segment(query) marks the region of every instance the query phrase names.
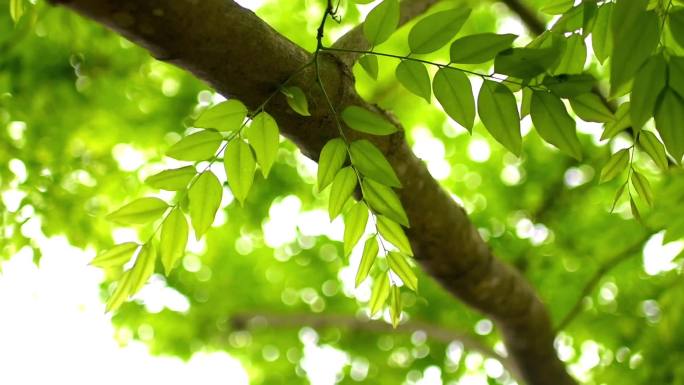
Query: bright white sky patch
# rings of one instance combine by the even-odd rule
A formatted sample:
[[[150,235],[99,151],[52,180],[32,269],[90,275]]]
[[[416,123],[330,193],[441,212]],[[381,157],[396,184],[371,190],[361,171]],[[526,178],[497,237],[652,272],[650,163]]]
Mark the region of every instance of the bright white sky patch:
[[[657,275],[657,274],[669,271],[677,267],[677,264],[672,261],[684,248],[684,242],[679,241],[666,244],[663,244],[664,232],[659,232],[651,237],[647,242],[644,248],[643,255],[643,263],[645,272],[650,275]]]

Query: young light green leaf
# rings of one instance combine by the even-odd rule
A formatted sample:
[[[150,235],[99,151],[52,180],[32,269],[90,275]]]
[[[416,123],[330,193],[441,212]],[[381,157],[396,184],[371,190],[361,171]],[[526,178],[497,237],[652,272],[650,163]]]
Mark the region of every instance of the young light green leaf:
[[[327,142],[321,151],[318,164],[317,178],[318,190],[320,192],[331,183],[339,170],[343,165],[347,158],[347,149],[344,140],[340,138],[336,138]]]
[[[540,9],[541,12],[552,15],[558,15],[562,14],[570,9],[574,5],[574,0],[552,0],[544,2],[544,5]]]
[[[671,55],[669,58],[668,69],[669,78],[668,81],[669,87],[673,89],[680,97],[684,98],[684,57]]]
[[[378,231],[382,237],[396,247],[400,251],[408,255],[413,256],[413,252],[410,243],[407,238],[402,227],[390,219],[381,215],[377,215],[377,227]]]
[[[233,194],[242,206],[248,194],[253,183],[256,167],[256,163],[251,149],[247,143],[239,139],[235,139],[229,143],[226,149],[224,157],[224,165],[229,185]]]
[[[371,269],[379,251],[378,241],[375,236],[369,238],[365,241],[359,268],[356,275],[355,280],[355,287],[358,287],[365,279],[368,275]]]
[[[431,81],[425,64],[419,62],[408,60],[402,60],[396,69],[395,75],[397,79],[406,89],[430,103],[432,91],[431,90]]]
[[[400,13],[399,5],[397,0],[383,0],[380,4],[375,7],[367,16],[363,25],[364,34],[371,46],[376,46],[387,40],[396,29],[399,21]]]
[[[131,268],[129,285],[130,285],[129,295],[134,295],[143,287],[154,271],[157,254],[152,244],[148,243],[143,245],[142,245],[138,253],[134,266]]]
[[[453,39],[469,16],[471,11],[469,8],[462,7],[452,9],[431,14],[418,21],[409,32],[408,41],[411,53],[416,54],[426,54],[437,50]]]
[[[613,3],[609,2],[601,5],[598,10],[592,33],[592,47],[597,60],[602,64],[612,52],[612,44],[613,39],[612,35],[611,20],[610,22],[613,7]]]
[[[475,111],[475,104],[471,84],[467,76],[460,71],[445,67],[438,70],[433,79],[433,89],[435,96],[447,114],[454,120],[462,126],[471,131],[474,123]]]
[[[384,271],[374,278],[369,305],[370,309],[370,317],[374,316],[376,313],[382,309],[389,295],[390,287],[389,276]]]
[[[389,252],[387,256],[387,260],[390,268],[402,281],[407,287],[414,291],[417,291],[417,278],[411,266],[408,261],[406,256],[400,253],[396,252]]]
[[[678,95],[671,89],[667,88],[664,92],[656,112],[655,117],[656,127],[667,149],[679,164],[684,153],[684,116],[684,99]]]
[[[562,74],[557,76],[548,76],[544,78],[542,84],[556,95],[562,98],[566,98],[575,97],[590,92],[596,83],[596,79],[591,75],[587,74],[571,75]]]
[[[127,204],[115,211],[107,215],[107,219],[111,221],[126,225],[135,224],[144,224],[160,218],[168,207],[168,204],[159,198],[151,197],[146,197],[144,198],[140,198]]]
[[[522,98],[521,102],[520,111],[521,119],[530,114],[531,101],[532,97],[532,89],[526,87],[522,89]]]
[[[558,48],[551,47],[545,48],[511,48],[500,52],[496,55],[494,63],[495,72],[501,74],[510,76],[521,79],[530,79],[541,74],[551,67],[556,61],[558,57]]]
[[[669,12],[668,17],[669,26],[673,39],[678,43],[680,47],[684,48],[684,8],[678,8]]]
[[[583,120],[589,122],[598,122],[607,123],[616,119],[610,109],[606,105],[596,93],[585,93],[568,99],[575,114]]]
[[[267,112],[262,112],[254,117],[249,127],[245,128],[245,136],[252,147],[256,155],[256,159],[261,168],[262,175],[267,178],[272,166],[277,158],[279,142],[279,130],[276,122]]]
[[[196,173],[194,166],[186,166],[179,168],[165,170],[146,178],[145,183],[154,188],[171,191],[176,191],[185,189],[190,181]]]
[[[338,216],[351,195],[355,189],[358,183],[357,176],[352,167],[345,167],[338,172],[333,180],[330,192],[329,204],[328,206],[329,216],[331,221]]]
[[[481,33],[481,34],[470,35],[458,39],[451,44],[450,51],[450,59],[452,63],[473,64],[483,63],[492,59],[500,52],[509,48],[518,35],[509,34]]]
[[[613,154],[612,154],[608,161],[604,166],[601,171],[599,183],[603,183],[609,181],[613,179],[626,169],[629,164],[630,154],[628,149],[623,149]]]
[[[221,183],[215,175],[210,171],[204,171],[198,178],[188,192],[189,202],[189,212],[196,238],[199,240],[204,233],[210,228],[214,220],[217,211],[220,206],[223,191]]]
[[[630,180],[632,184],[636,191],[649,206],[653,206],[653,195],[651,187],[649,182],[646,177],[639,173],[635,170],[632,170]]]
[[[185,217],[180,208],[175,208],[170,213],[162,225],[160,239],[160,254],[162,263],[167,276],[175,267],[184,254],[188,239],[188,225]]]
[[[378,148],[368,140],[363,139],[352,142],[349,149],[352,163],[357,170],[364,176],[391,187],[401,187],[401,184],[392,167]]]
[[[367,223],[369,214],[368,207],[362,202],[358,202],[352,206],[345,216],[344,221],[345,226],[343,240],[344,255],[348,256],[363,234]]]
[[[166,155],[177,160],[190,161],[198,161],[205,160],[214,156],[223,139],[221,135],[217,132],[212,130],[203,130],[185,137],[175,144],[167,151]]]
[[[24,12],[24,0],[10,0],[9,6],[10,16],[10,17],[15,24],[18,23],[19,20],[22,16]]]
[[[107,250],[98,254],[89,264],[95,266],[102,268],[120,267],[129,261],[139,246],[139,244],[134,242],[126,242],[114,246]]]
[[[575,126],[575,121],[568,114],[563,103],[559,98],[548,92],[542,91],[534,91],[531,103],[531,115],[532,121],[537,131],[544,140],[560,149],[562,151],[580,161],[582,157],[581,145],[576,135]]]
[[[361,66],[365,71],[372,79],[377,80],[379,72],[379,66],[377,56],[372,54],[366,54],[361,56],[358,61]]]
[[[664,146],[656,136],[656,135],[649,131],[644,131],[639,132],[639,145],[651,158],[660,169],[664,171],[668,170],[668,162]]]
[[[505,147],[516,155],[520,155],[522,139],[520,129],[520,117],[518,113],[516,100],[512,92],[503,84],[488,80],[484,80],[479,92],[477,103],[479,116],[484,125],[494,138]]]
[[[112,294],[108,299],[106,305],[106,312],[111,312],[117,310],[126,300],[129,297],[131,288],[130,285],[131,270],[126,270],[118,280],[116,288]]]
[[[614,197],[613,202],[611,206],[610,213],[614,213],[613,212],[618,202],[624,191],[626,186],[627,186],[627,182],[624,182],[618,189]]]
[[[347,126],[357,131],[375,135],[388,135],[398,131],[397,127],[392,124],[380,115],[361,107],[352,105],[345,108],[341,114],[342,119]]]
[[[310,116],[310,113],[308,109],[308,102],[306,96],[303,91],[299,87],[293,86],[283,87],[280,91],[286,96],[286,100],[288,104],[294,111],[300,115],[305,116]]]
[[[631,122],[629,110],[630,110],[630,102],[625,102],[619,106],[615,114],[615,119],[605,125],[604,131],[601,137],[601,140],[609,139],[613,137],[622,131],[631,126]]]
[[[213,106],[203,111],[193,125],[199,128],[212,128],[221,131],[235,131],[240,129],[247,115],[248,111],[245,105],[237,99],[229,99]]]
[[[402,308],[400,287],[396,286],[391,286],[390,311],[390,316],[393,328],[395,328],[399,325],[401,318]]]
[[[409,226],[409,222],[406,214],[396,193],[390,188],[374,181],[366,178],[362,183],[364,198],[373,210],[408,228]]]
[[[656,103],[661,92],[666,87],[667,71],[667,64],[661,54],[657,54],[650,57],[637,73],[635,77],[630,98],[630,109],[632,125],[636,128],[641,128],[654,114]]]

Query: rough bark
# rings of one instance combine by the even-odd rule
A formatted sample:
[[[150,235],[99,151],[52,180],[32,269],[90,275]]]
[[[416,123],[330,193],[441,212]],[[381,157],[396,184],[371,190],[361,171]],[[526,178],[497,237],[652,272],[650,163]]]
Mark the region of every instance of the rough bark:
[[[407,232],[418,260],[423,269],[442,284],[446,290],[493,319],[502,332],[508,352],[525,380],[531,385],[561,385],[574,383],[557,356],[553,346],[554,336],[547,311],[531,286],[515,269],[495,258],[464,211],[429,173],[423,162],[412,153],[401,131],[389,137],[373,138],[394,167],[403,185],[398,191],[411,223]],[[52,0],[104,25],[149,50],[154,57],[185,69],[209,84],[225,96],[237,98],[254,108],[262,103],[281,82],[310,60],[312,55],[279,34],[250,11],[241,7],[231,0]],[[323,97],[315,85],[312,68],[293,78],[292,83],[307,91],[312,117],[303,118],[293,113],[282,98],[276,96],[266,110],[275,117],[284,135],[295,143],[304,154],[316,160],[323,145],[338,134]],[[321,77],[334,105],[339,109],[351,103],[375,110],[354,91],[354,80],[350,69],[337,57],[321,53]],[[349,132],[350,138],[359,138],[355,132]]]

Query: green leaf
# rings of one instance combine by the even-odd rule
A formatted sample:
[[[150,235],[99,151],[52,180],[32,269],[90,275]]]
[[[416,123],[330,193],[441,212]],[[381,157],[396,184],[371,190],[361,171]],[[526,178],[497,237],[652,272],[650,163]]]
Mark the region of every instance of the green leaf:
[[[127,243],[118,244],[107,250],[98,254],[89,264],[95,266],[102,268],[120,267],[129,261],[139,246],[139,244],[134,242],[125,242]]]
[[[248,111],[245,105],[237,99],[229,99],[207,109],[203,111],[193,125],[199,128],[212,128],[221,131],[236,131],[241,128],[247,115]]]
[[[631,122],[629,110],[630,110],[630,102],[625,102],[619,106],[615,114],[615,120],[612,121],[606,124],[604,131],[601,137],[601,140],[609,139],[613,137],[622,131],[631,126]]]
[[[348,256],[363,234],[367,223],[369,214],[367,206],[362,202],[357,202],[347,213],[345,216],[344,221],[345,226],[343,239],[344,251],[345,256]]]
[[[656,127],[668,151],[675,159],[679,163],[684,153],[684,100],[671,89],[667,88],[664,92],[655,116]]]
[[[154,271],[157,254],[153,246],[149,243],[148,243],[141,246],[134,265],[131,269],[129,286],[130,285],[129,295],[134,295],[143,287]]]
[[[613,41],[611,23],[611,18],[613,7],[613,3],[603,3],[599,8],[598,11],[592,32],[592,48],[597,59],[602,65],[612,51]]]
[[[379,66],[377,56],[370,54],[366,54],[361,56],[358,61],[361,66],[365,71],[372,79],[377,80],[379,71]]]
[[[610,109],[606,105],[596,93],[585,93],[568,99],[575,114],[583,120],[589,122],[598,122],[607,123],[616,119]]]
[[[610,75],[611,95],[616,96],[624,94],[628,83],[637,71],[658,45],[659,33],[658,17],[654,11],[645,11],[647,1],[641,0],[622,1],[615,3],[612,19],[613,46]]]
[[[166,155],[177,160],[190,161],[201,161],[213,157],[222,141],[223,137],[218,132],[211,130],[203,130],[185,137],[175,144],[167,151]]]
[[[242,206],[248,194],[253,183],[256,167],[256,163],[251,149],[247,143],[239,139],[235,139],[229,143],[226,149],[224,157],[224,165],[229,185],[233,194]]]
[[[336,138],[327,142],[321,151],[318,164],[317,178],[318,190],[320,192],[332,182],[335,176],[347,159],[347,149],[344,140],[340,138]]]
[[[111,221],[126,225],[135,224],[144,224],[155,220],[162,216],[165,211],[169,207],[167,203],[158,198],[150,197],[146,197],[144,198],[140,198],[127,204],[115,211],[107,215],[107,219]]]
[[[583,36],[579,34],[573,34],[566,38],[567,40],[564,51],[560,59],[559,63],[554,70],[554,74],[582,74],[586,60],[587,50]]]
[[[370,310],[370,317],[374,316],[376,313],[382,309],[389,295],[390,288],[390,284],[388,275],[384,272],[375,277],[371,293],[371,296],[369,304]]]
[[[433,81],[433,88],[435,96],[447,114],[454,120],[462,126],[471,131],[474,123],[475,111],[475,104],[471,84],[467,76],[460,71],[449,68],[440,68],[435,75]]]
[[[635,170],[632,170],[630,180],[632,184],[636,191],[641,197],[649,206],[653,206],[653,195],[651,187],[649,182],[646,177],[639,173]]]
[[[583,8],[582,34],[584,38],[588,37],[592,32],[595,24],[598,11],[598,6],[596,2],[592,1],[584,1],[581,5]]]
[[[583,27],[584,15],[584,8],[581,4],[570,9],[561,16],[554,24],[551,29],[551,31],[560,33],[573,32],[578,30]]]
[[[341,116],[345,124],[351,128],[357,131],[374,135],[390,135],[398,130],[396,126],[392,124],[380,115],[358,106],[348,106],[342,111]]]
[[[563,103],[559,98],[548,92],[534,90],[531,103],[531,115],[532,121],[537,131],[544,140],[560,149],[563,152],[573,157],[580,161],[582,157],[581,145],[576,135],[575,126],[575,121],[568,114]]]
[[[408,255],[413,256],[413,252],[409,241],[405,234],[403,229],[400,225],[386,217],[378,214],[377,219],[377,227],[378,231],[382,237],[396,247],[400,251]]]
[[[470,15],[471,9],[464,7],[461,7],[434,13],[418,21],[411,29],[408,36],[408,42],[412,54],[426,54],[437,50],[453,39]]]
[[[145,183],[154,188],[171,191],[184,190],[192,178],[196,175],[196,170],[192,165],[179,168],[165,170],[146,178]]]
[[[622,195],[624,191],[626,186],[627,186],[627,182],[624,182],[618,189],[614,197],[613,202],[611,206],[610,213],[613,213],[618,201]]]
[[[629,164],[630,154],[629,149],[623,149],[613,154],[612,154],[608,161],[604,166],[601,171],[599,183],[603,183],[612,180],[625,170]]]
[[[223,190],[220,182],[216,176],[210,171],[204,171],[198,178],[188,192],[189,202],[189,213],[195,234],[197,240],[210,228],[214,220],[216,213],[220,206]]]
[[[532,89],[526,87],[522,89],[522,97],[520,111],[521,119],[526,116],[529,115],[530,111],[532,95]]]
[[[364,34],[371,46],[376,46],[387,40],[396,29],[399,21],[400,12],[399,5],[397,0],[383,0],[380,4],[375,7],[367,16],[363,25]]]
[[[549,76],[545,77],[542,83],[547,88],[556,95],[562,98],[568,98],[577,96],[588,93],[590,92],[596,83],[596,79],[590,74],[568,75],[562,74],[554,77]]]
[[[364,198],[371,208],[377,212],[406,227],[409,227],[409,222],[407,216],[399,199],[395,192],[390,188],[374,181],[369,179],[364,179],[362,183]]]
[[[656,136],[652,132],[648,131],[641,131],[639,134],[639,145],[651,158],[660,169],[664,171],[668,170],[668,163],[664,146]]]
[[[356,187],[358,182],[357,176],[352,167],[345,167],[337,173],[332,183],[328,207],[329,215],[331,221],[339,215],[348,199],[352,194]]]
[[[179,208],[175,208],[170,213],[162,225],[160,239],[160,252],[161,260],[167,276],[175,267],[184,254],[188,239],[188,225],[185,216]]]
[[[10,0],[9,4],[9,8],[10,16],[13,22],[16,24],[22,16],[24,12],[24,0]]]
[[[261,168],[262,174],[266,179],[277,157],[279,142],[279,129],[275,120],[270,115],[265,112],[261,112],[253,118],[252,122],[249,127],[245,130],[245,136],[252,147],[256,155],[256,159]],[[246,156],[244,153],[242,156]]]
[[[122,274],[117,283],[116,289],[114,291],[107,301],[106,306],[106,312],[111,312],[117,310],[129,296],[131,287],[130,283],[131,271],[130,269]]]
[[[558,15],[562,14],[570,9],[574,5],[574,0],[552,0],[544,2],[544,5],[540,9],[541,12],[552,15]]]
[[[432,91],[431,90],[431,81],[425,64],[419,62],[408,60],[402,60],[398,66],[397,66],[395,75],[397,79],[406,89],[430,103]]]
[[[391,286],[390,312],[390,316],[393,328],[395,328],[399,325],[401,318],[402,307],[401,298],[401,294],[399,286]]]
[[[512,92],[503,84],[488,80],[484,80],[480,90],[477,102],[479,116],[484,125],[494,138],[505,147],[516,155],[520,155],[522,140],[520,130],[520,117],[518,113],[516,100]]]
[[[352,163],[357,170],[364,176],[391,187],[401,187],[401,184],[392,167],[378,148],[368,140],[363,139],[352,142],[349,149]]]
[[[509,34],[482,33],[463,37],[458,39],[451,44],[450,51],[450,59],[452,63],[473,64],[479,64],[493,59],[498,53],[511,47],[512,43],[517,37],[517,35]]]
[[[496,55],[494,63],[495,72],[501,74],[523,79],[530,79],[538,75],[543,73],[548,69],[556,62],[559,49],[552,47],[546,48],[512,48],[502,51]]]
[[[670,56],[668,66],[669,79],[668,81],[669,85],[674,91],[678,93],[680,97],[684,98],[684,57],[680,56]]]
[[[402,281],[407,287],[414,291],[418,290],[417,289],[417,278],[411,266],[408,261],[406,256],[400,253],[396,252],[389,252],[387,256],[388,263],[390,268]]]
[[[666,87],[667,69],[667,64],[661,54],[657,54],[650,57],[637,73],[635,77],[630,98],[630,109],[632,125],[636,128],[640,128],[653,116],[658,98],[661,92]]]
[[[636,203],[632,197],[630,197],[630,204],[631,212],[634,218],[635,219],[639,222],[642,222],[642,220],[641,216],[639,212],[638,205],[637,207]]]
[[[308,109],[308,102],[306,96],[302,90],[298,87],[294,86],[284,87],[280,91],[286,96],[286,100],[288,104],[294,111],[300,115],[305,116],[309,116],[311,115]]]
[[[668,17],[670,31],[672,36],[677,43],[680,47],[684,48],[684,8],[680,8],[669,12]]]
[[[365,280],[369,273],[371,269],[379,251],[378,241],[375,236],[369,238],[365,241],[361,259],[360,263],[355,279],[355,287],[357,287]]]

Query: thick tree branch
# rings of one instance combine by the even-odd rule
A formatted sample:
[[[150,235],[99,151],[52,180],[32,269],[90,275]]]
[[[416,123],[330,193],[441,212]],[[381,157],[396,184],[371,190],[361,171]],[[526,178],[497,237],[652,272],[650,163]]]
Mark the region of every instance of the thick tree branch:
[[[449,292],[493,319],[501,330],[508,351],[525,381],[532,385],[563,385],[576,383],[567,373],[553,346],[554,335],[547,310],[530,285],[515,269],[495,258],[464,211],[429,173],[423,162],[411,152],[402,131],[388,137],[371,138],[384,153],[394,168],[404,186],[398,192],[411,223],[407,232],[418,261],[425,271],[441,283]],[[187,70],[205,81],[225,96],[238,98],[252,108],[259,106],[279,84],[311,59],[311,54],[280,35],[252,13],[230,0],[66,0],[64,5],[89,18],[94,19],[149,50],[154,56]],[[290,139],[309,157],[316,160],[323,145],[338,134],[324,97],[317,88],[312,70],[308,68],[290,82],[306,91],[312,117],[304,118],[292,112],[283,98],[275,97],[266,109],[278,121],[283,135]],[[321,79],[338,111],[349,104],[376,110],[356,93],[350,69],[335,56],[321,53],[319,57]],[[349,139],[360,138],[358,133],[347,131]]]
[[[546,30],[546,26],[543,20],[539,18],[533,9],[524,4],[524,0],[497,0],[503,3],[513,12],[518,15],[518,16],[530,32],[535,35],[540,35]]]

